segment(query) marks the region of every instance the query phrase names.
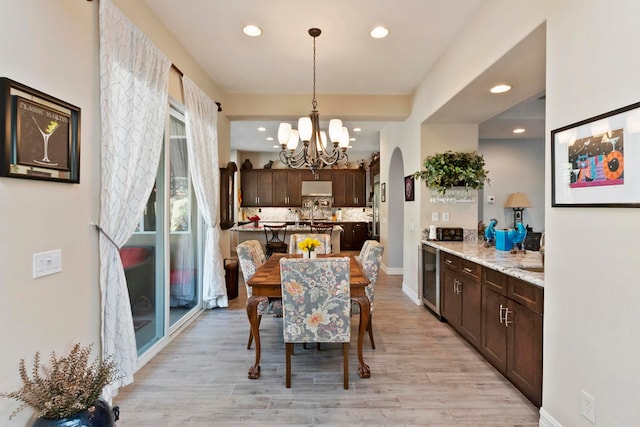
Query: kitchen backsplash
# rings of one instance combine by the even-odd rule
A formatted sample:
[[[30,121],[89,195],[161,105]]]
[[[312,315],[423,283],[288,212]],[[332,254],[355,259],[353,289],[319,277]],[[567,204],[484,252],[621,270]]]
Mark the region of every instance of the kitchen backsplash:
[[[305,221],[310,220],[309,216],[308,209],[300,208],[240,208],[240,212],[239,221],[247,221],[247,218],[258,215],[262,221],[292,221],[295,216],[296,212],[300,215],[300,220]],[[319,221],[332,221],[331,212],[336,213],[337,221],[348,222],[368,222],[372,221],[372,208],[334,208],[326,212],[326,217],[322,218],[314,215],[314,220]]]

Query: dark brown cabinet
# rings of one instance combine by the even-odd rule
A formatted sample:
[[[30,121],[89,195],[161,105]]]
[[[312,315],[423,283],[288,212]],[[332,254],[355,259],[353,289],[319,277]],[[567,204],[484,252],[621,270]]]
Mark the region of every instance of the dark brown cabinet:
[[[273,206],[273,177],[272,170],[268,169],[246,169],[241,171],[241,180],[242,202],[242,207],[256,207]]]
[[[341,250],[360,250],[365,240],[367,240],[367,222],[345,222],[340,224],[344,230],[340,238],[340,246]]]
[[[234,213],[235,209],[234,200],[235,200],[234,193],[234,175],[237,170],[237,165],[233,162],[229,162],[225,168],[220,168],[220,227],[222,230],[226,230],[230,228],[234,225]]]
[[[441,263],[441,287],[442,291],[441,306],[442,316],[462,335],[475,347],[480,348],[482,320],[481,305],[482,300],[481,293],[480,266],[469,261],[444,252]]]
[[[366,207],[366,171],[363,169],[343,169],[341,170],[333,170],[332,173],[334,206],[349,207]]]
[[[484,272],[482,295],[482,352],[486,359],[507,378],[529,399],[537,406],[541,406],[542,388],[542,344],[543,322],[543,289],[526,282],[485,267]]]
[[[542,395],[542,375],[543,307],[544,292],[542,288],[517,278],[475,263],[441,250],[440,261],[441,317],[448,321],[455,330],[471,344],[478,349],[487,360],[522,392],[531,402],[540,407]]]
[[[301,193],[301,184],[304,171],[300,170],[276,169],[271,169],[272,179],[272,202],[271,206],[294,207],[298,207],[302,206]],[[264,203],[261,203],[261,206],[268,206]],[[262,198],[261,200],[266,200],[266,198]]]
[[[241,174],[242,207],[302,207],[301,186],[302,181],[314,179],[310,171],[303,169],[242,169]],[[322,169],[318,171],[318,181],[332,181],[333,195],[333,207],[366,207],[366,173],[364,169]]]

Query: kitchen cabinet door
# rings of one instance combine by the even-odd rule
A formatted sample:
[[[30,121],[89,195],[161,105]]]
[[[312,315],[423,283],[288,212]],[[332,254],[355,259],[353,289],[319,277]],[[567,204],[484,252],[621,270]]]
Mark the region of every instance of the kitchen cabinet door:
[[[508,333],[507,358],[507,371],[506,375],[536,406],[541,407],[542,387],[542,365],[543,319],[541,315],[515,302],[510,302],[505,321]]]
[[[286,198],[287,206],[294,207],[302,207],[301,190],[301,185],[303,178],[303,170],[292,170],[290,169],[285,172],[287,172],[287,193]]]
[[[288,206],[287,199],[288,201],[288,177],[287,170],[272,170],[272,181],[273,185],[272,189],[273,205],[276,206]]]
[[[504,375],[506,375],[507,355],[507,330],[504,325],[504,310],[508,305],[508,299],[504,296],[485,285],[482,290],[482,321],[483,323],[481,351],[487,360]]]
[[[460,331],[471,344],[477,348],[481,348],[482,318],[482,313],[481,309],[482,303],[481,293],[482,287],[480,279],[480,266],[467,260],[461,260],[461,265],[458,276],[459,282],[460,314]]]
[[[264,207],[273,206],[273,195],[272,191],[273,185],[273,180],[272,171],[267,169],[247,169],[241,171],[241,189],[243,197],[242,204],[243,207]]]
[[[351,206],[348,202],[347,180],[347,176],[346,171],[342,170],[333,170],[332,173],[332,184],[333,202],[333,206],[340,207],[344,207]]]
[[[460,311],[461,305],[459,295],[458,267],[459,261],[456,257],[441,252],[442,256],[441,265],[441,314],[457,331],[460,323]]]

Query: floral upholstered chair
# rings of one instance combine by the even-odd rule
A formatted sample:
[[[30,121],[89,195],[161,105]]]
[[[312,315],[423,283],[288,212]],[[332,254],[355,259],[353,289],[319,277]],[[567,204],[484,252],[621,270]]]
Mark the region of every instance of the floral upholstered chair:
[[[290,236],[289,249],[289,254],[302,254],[302,251],[298,247],[298,243],[302,241],[307,238],[315,239],[320,242],[320,246],[313,250],[318,254],[331,254],[331,235],[324,233],[295,233]]]
[[[366,257],[370,244],[376,240],[366,240],[363,244],[363,245],[359,254],[354,257],[360,262],[362,262],[362,259]]]
[[[367,248],[361,260],[363,271],[370,282],[365,289],[365,291],[370,303],[370,320],[367,328],[369,335],[372,348],[375,349],[375,344],[372,329],[372,320],[374,305],[374,297],[379,268],[382,260],[382,256],[385,248],[378,242],[374,240],[370,240],[364,243],[368,243]]]
[[[266,257],[259,240],[248,240],[239,244],[236,248],[243,277],[245,284],[247,296],[247,302],[252,293],[252,288],[247,285],[247,281],[254,275],[258,267],[266,262]],[[261,302],[258,306],[258,326],[263,314],[271,314],[278,317],[282,317],[282,303],[280,298],[276,298]],[[250,349],[253,339],[252,331],[250,329],[247,349]]]
[[[291,388],[291,357],[294,343],[304,343],[337,342],[343,344],[344,388],[348,390],[348,353],[350,337],[350,260],[347,256],[337,258],[301,259],[290,259],[282,258],[280,261],[283,304],[283,333],[286,346],[286,387]]]

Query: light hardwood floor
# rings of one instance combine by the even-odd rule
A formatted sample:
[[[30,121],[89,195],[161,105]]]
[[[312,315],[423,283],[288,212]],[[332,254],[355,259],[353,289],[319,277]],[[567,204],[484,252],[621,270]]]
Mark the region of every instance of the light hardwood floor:
[[[292,389],[285,389],[285,360],[281,318],[264,317],[261,324],[262,352],[260,380],[248,380],[247,372],[254,359],[254,349],[246,350],[249,327],[245,309],[246,293],[240,277],[240,296],[230,302],[230,308],[205,311],[193,324],[136,374],[134,383],[121,390],[113,402],[120,407],[121,415],[118,427],[144,426],[285,425],[313,426],[318,425],[386,425],[520,427],[538,426],[538,410],[445,323],[441,323],[423,307],[415,305],[401,290],[402,276],[388,276],[381,272],[377,283],[374,322],[376,350],[371,349],[369,342],[365,337],[364,356],[371,369],[371,379],[360,379],[357,374],[356,347],[358,316],[352,317],[352,342],[350,350],[350,390],[342,389],[342,356],[340,345],[324,344],[320,351],[297,346],[292,361]]]

